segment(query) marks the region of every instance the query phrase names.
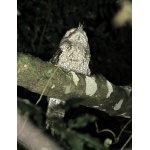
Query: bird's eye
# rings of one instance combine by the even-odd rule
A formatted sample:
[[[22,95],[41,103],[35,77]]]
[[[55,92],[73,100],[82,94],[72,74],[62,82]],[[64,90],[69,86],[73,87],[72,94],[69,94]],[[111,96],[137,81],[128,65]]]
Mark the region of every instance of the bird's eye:
[[[62,51],[66,51],[67,49],[67,51],[71,48],[71,44],[66,42],[64,42],[60,47]]]
[[[66,45],[65,46],[65,47],[67,50],[70,49],[70,45],[68,44]]]

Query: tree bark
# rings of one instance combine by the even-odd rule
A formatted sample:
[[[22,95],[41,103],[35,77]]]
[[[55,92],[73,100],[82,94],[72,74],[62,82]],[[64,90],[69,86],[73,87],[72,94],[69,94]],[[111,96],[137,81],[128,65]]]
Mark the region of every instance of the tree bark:
[[[81,74],[73,72],[73,71],[69,72],[51,64],[51,63],[43,61],[30,55],[27,55],[22,53],[18,53],[17,70],[18,75],[17,78],[17,85],[21,86],[33,92],[45,95],[45,96],[62,99],[62,100],[66,101],[72,98],[84,99],[81,104],[88,107],[93,107],[103,111],[105,111],[111,115],[129,117],[131,117],[132,111],[132,103],[131,88],[126,86],[122,87],[123,86],[116,86],[109,82],[106,78],[101,75],[96,75],[88,76]]]

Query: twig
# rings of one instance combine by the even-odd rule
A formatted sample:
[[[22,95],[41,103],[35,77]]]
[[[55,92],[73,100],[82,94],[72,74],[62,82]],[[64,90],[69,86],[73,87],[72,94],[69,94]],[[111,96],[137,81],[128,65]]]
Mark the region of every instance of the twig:
[[[46,89],[50,81],[58,69],[58,67],[57,67],[52,75],[47,82],[40,96],[40,97],[36,103],[36,106],[41,100],[42,96],[43,96]]]
[[[132,137],[132,135],[130,135],[130,137],[128,139],[125,143],[120,150],[123,150],[127,144],[128,144]]]

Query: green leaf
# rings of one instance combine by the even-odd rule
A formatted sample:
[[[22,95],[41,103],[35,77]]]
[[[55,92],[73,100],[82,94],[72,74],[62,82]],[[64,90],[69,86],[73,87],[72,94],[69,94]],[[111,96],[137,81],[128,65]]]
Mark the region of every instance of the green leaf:
[[[95,118],[97,117],[87,114],[86,115],[79,117],[78,118],[69,120],[69,123],[68,124],[70,128],[78,128],[85,127],[88,123],[93,122],[97,119]]]
[[[108,138],[106,138],[104,142],[104,145],[107,149],[112,143],[112,139]]]

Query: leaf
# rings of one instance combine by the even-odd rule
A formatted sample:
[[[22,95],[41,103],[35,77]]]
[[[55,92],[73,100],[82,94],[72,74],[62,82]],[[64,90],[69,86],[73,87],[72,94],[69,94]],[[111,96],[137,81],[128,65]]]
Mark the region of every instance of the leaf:
[[[112,143],[112,139],[108,138],[106,138],[104,142],[104,145],[107,149]]]
[[[25,118],[30,120],[34,122],[39,126],[43,126],[43,121],[42,110],[38,107],[34,105],[29,101],[25,99],[19,99],[19,97],[17,101],[18,113],[19,113]]]
[[[68,124],[70,128],[78,128],[85,127],[88,123],[93,122],[96,120],[96,117],[88,114],[84,115],[86,116],[82,116],[72,120],[71,121],[70,119]]]

